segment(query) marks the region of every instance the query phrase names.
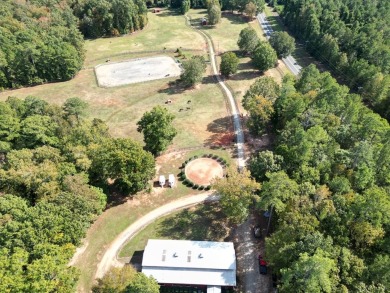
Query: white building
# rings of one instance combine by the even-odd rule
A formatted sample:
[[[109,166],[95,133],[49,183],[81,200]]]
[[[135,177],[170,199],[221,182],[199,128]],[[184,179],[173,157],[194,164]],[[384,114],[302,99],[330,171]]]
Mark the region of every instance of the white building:
[[[144,251],[142,266],[142,272],[148,276],[153,276],[161,286],[184,285],[193,286],[201,288],[207,288],[207,292],[221,292],[221,288],[236,286],[236,259],[234,247],[232,242],[191,241],[185,240],[157,240],[149,239]]]

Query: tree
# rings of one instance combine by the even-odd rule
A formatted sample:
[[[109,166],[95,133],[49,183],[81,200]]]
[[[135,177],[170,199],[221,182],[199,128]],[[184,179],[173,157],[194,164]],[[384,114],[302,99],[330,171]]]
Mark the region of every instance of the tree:
[[[258,69],[263,72],[267,70],[276,66],[277,60],[277,55],[274,49],[270,46],[268,42],[262,41],[264,42],[260,42],[253,52],[252,60],[257,68]]]
[[[221,196],[220,202],[225,214],[233,221],[237,223],[242,223],[249,213],[249,207],[251,203],[253,203],[255,192],[259,190],[261,187],[260,183],[255,182],[250,176],[250,172],[244,169],[240,173],[235,167],[230,167],[225,178],[216,179],[212,186]]]
[[[35,115],[27,117],[20,124],[21,131],[17,140],[17,145],[21,148],[25,147],[30,148],[46,145],[56,146],[58,144],[59,140],[56,134],[57,126],[52,119],[48,116]]]
[[[243,98],[243,107],[247,110],[249,110],[249,106],[252,102],[251,100],[257,96],[261,96],[274,103],[280,94],[280,86],[275,81],[273,78],[266,76],[258,78],[258,79],[251,85],[249,89],[245,94]]]
[[[256,181],[263,181],[267,179],[266,174],[268,172],[277,172],[281,170],[283,162],[283,157],[279,155],[275,154],[271,151],[265,150],[267,151],[262,151],[257,154],[252,156],[248,167],[251,173],[252,177],[256,179]]]
[[[235,53],[233,52],[227,52],[223,54],[221,58],[221,62],[220,66],[221,74],[225,76],[228,76],[237,72],[239,60]]]
[[[75,98],[70,98],[66,100],[63,106],[63,109],[67,117],[71,116],[75,116],[78,123],[79,121],[79,116],[84,114],[84,112],[86,109],[88,105],[86,102],[77,97],[73,97]]]
[[[156,106],[149,112],[144,113],[140,121],[137,122],[137,131],[142,132],[144,136],[145,148],[153,154],[156,155],[165,150],[169,144],[170,144],[177,133],[176,129],[173,127],[172,122],[175,117],[173,114],[169,113],[167,109],[160,106]]]
[[[181,13],[184,15],[189,11],[191,3],[190,0],[183,0],[181,4]]]
[[[260,41],[260,40],[255,30],[251,27],[247,27],[240,31],[239,38],[237,43],[241,51],[246,54],[252,54],[256,48]]]
[[[221,6],[220,8],[219,2],[217,2],[218,4],[213,4],[209,10],[208,12],[208,16],[209,24],[211,25],[215,25],[220,22],[221,16]]]
[[[298,184],[293,180],[289,178],[287,174],[283,170],[275,173],[267,173],[266,175],[269,179],[269,181],[263,183],[263,187],[261,193],[260,200],[259,204],[262,209],[267,209],[270,207],[274,207],[277,212],[282,212],[286,208],[286,204],[288,200],[292,199],[298,195]]]
[[[183,67],[184,71],[181,76],[180,78],[183,83],[186,87],[191,87],[200,82],[201,82],[204,73],[206,69],[206,64],[204,58],[201,56],[194,56],[189,60],[183,63]]]
[[[256,5],[252,2],[250,2],[245,5],[245,9],[244,11],[247,16],[248,16],[249,20],[252,20],[253,18],[256,14],[257,9]]]
[[[131,283],[132,284],[128,285],[124,293],[159,293],[160,291],[159,289],[160,287],[156,280],[152,277],[148,277],[144,274],[142,273],[137,273],[134,279]]]
[[[337,285],[337,277],[336,279],[337,267],[335,261],[327,257],[325,253],[319,248],[316,253],[311,256],[306,253],[301,254],[299,260],[294,262],[291,268],[281,270],[282,274],[282,284],[280,288],[280,292],[310,292],[317,293],[325,292],[329,293],[334,292]]]
[[[92,289],[92,293],[110,293],[115,292],[119,293],[121,292],[125,292],[126,289],[133,281],[136,278],[137,272],[131,265],[126,265],[121,268],[111,268],[102,278],[97,280],[97,284]]]
[[[130,139],[112,139],[106,141],[99,145],[91,149],[90,156],[92,163],[90,170],[91,177],[98,183],[106,183],[110,180],[113,180],[115,185],[121,190],[126,193],[135,193],[143,189],[147,186],[149,180],[153,178],[155,174],[155,164],[153,156],[148,152],[144,151],[140,145]]]
[[[269,40],[269,42],[276,52],[279,58],[285,58],[291,54],[295,49],[295,42],[294,38],[290,36],[287,32],[274,32],[271,36]]]

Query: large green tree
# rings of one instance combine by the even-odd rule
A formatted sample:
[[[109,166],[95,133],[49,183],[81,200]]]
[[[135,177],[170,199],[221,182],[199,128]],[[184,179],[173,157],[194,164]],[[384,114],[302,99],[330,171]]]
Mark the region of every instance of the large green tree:
[[[253,52],[252,57],[253,62],[257,69],[258,69],[263,72],[267,70],[276,66],[277,60],[277,55],[275,51],[268,42],[262,41],[256,46],[256,47]]]
[[[223,54],[221,58],[220,70],[222,75],[227,76],[228,76],[237,72],[239,60],[235,53],[233,52],[227,52]]]
[[[285,58],[292,53],[295,49],[295,42],[294,38],[290,36],[287,32],[274,32],[271,36],[269,40],[269,41],[271,45],[274,49],[279,57]]]
[[[260,40],[255,30],[251,27],[247,27],[240,31],[239,38],[237,43],[241,51],[246,54],[251,54],[254,52],[260,41]]]
[[[97,146],[92,148],[90,152],[90,156],[92,163],[90,170],[90,174],[96,183],[106,183],[110,180],[114,181],[114,184],[123,192],[127,194],[133,194],[147,187],[148,181],[154,177],[155,171],[155,162],[152,154],[143,150],[140,144],[130,139],[110,139]]]
[[[255,199],[255,193],[261,188],[260,184],[255,182],[250,176],[250,172],[245,169],[240,172],[235,167],[230,167],[227,172],[227,176],[225,178],[217,179],[213,182],[212,186],[221,196],[220,202],[224,212],[233,222],[242,223],[249,213],[249,207]]]
[[[203,74],[205,73],[206,68],[206,64],[204,59],[203,56],[193,56],[190,60],[183,62],[183,68],[184,70],[180,77],[181,80],[186,87],[191,87],[202,81]]]
[[[140,121],[137,122],[137,131],[143,133],[144,137],[145,146],[146,150],[150,151],[152,154],[157,155],[166,149],[173,139],[176,136],[177,132],[172,123],[175,117],[173,114],[169,113],[167,109],[160,106],[156,106],[149,112],[145,112]]]

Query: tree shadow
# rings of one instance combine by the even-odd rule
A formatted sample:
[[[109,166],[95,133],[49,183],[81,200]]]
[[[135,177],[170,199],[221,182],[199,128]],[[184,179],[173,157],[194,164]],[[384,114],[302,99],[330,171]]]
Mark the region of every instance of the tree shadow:
[[[234,80],[247,80],[254,79],[260,77],[264,75],[262,72],[258,71],[242,71],[230,76],[229,79]]]
[[[222,240],[226,241],[227,238],[230,233],[230,224],[226,217],[216,202],[212,204],[208,203],[195,210],[186,209],[180,212],[174,217],[169,217],[163,221],[158,232],[162,237],[168,237],[171,239],[178,239],[199,240],[197,241],[207,240],[211,241]]]
[[[163,17],[175,16],[182,15],[178,12],[180,11],[168,9],[166,10],[161,10],[160,8],[160,12],[156,13],[154,13],[156,16]]]
[[[231,146],[234,141],[234,137],[235,137],[233,129],[233,117],[231,115],[216,119],[207,125],[207,131],[213,133],[205,140],[204,145],[211,148],[218,147],[226,147]]]
[[[158,93],[164,93],[170,95],[181,94],[187,90],[191,88],[184,87],[184,85],[179,81],[181,80],[174,80],[176,81],[171,81],[168,83],[168,87],[161,89],[158,90]]]
[[[217,82],[216,77],[213,75],[209,75],[204,77],[203,78],[201,83],[204,84],[216,84]]]
[[[224,12],[223,14],[222,12],[222,17],[226,18],[227,19],[233,24],[240,24],[247,23],[248,21],[248,19],[243,14],[239,14],[228,12]]]

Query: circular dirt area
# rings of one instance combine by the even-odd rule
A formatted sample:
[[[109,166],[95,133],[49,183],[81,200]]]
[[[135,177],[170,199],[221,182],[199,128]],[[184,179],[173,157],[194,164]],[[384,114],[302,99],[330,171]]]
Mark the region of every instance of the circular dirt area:
[[[195,184],[201,185],[205,186],[210,185],[211,181],[216,177],[220,178],[223,177],[223,168],[220,163],[213,159],[209,158],[199,158],[194,160],[193,160],[186,165],[185,170],[186,177]]]

